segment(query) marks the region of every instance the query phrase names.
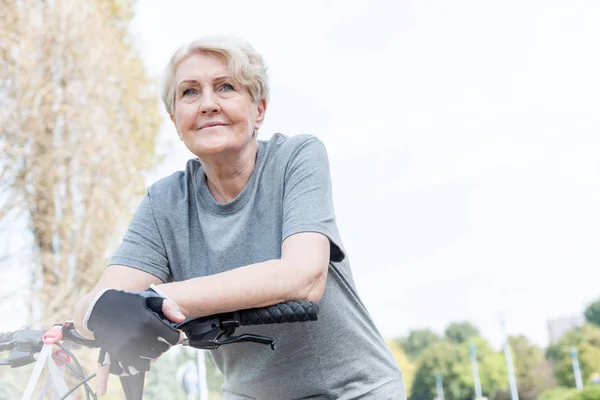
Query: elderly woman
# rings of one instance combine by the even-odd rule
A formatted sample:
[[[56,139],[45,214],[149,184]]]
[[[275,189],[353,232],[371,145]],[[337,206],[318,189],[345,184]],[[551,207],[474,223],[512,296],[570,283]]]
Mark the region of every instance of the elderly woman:
[[[145,360],[156,358],[178,340],[179,332],[153,321],[142,291],[154,284],[170,300],[163,303],[163,314],[173,321],[296,300],[319,301],[320,318],[316,322],[259,326],[252,331],[276,339],[277,351],[267,351],[261,346],[246,344],[224,346],[210,353],[224,376],[224,399],[358,399],[405,399],[401,372],[358,295],[335,219],[327,154],[323,143],[311,135],[287,136],[278,133],[268,140],[257,140],[257,132],[265,118],[269,94],[266,70],[261,56],[250,45],[233,38],[208,38],[191,43],[177,51],[166,68],[162,101],[182,141],[197,158],[188,161],[185,169],[153,184],[140,205],[119,248],[95,288],[78,303],[74,322],[80,331],[96,337],[119,368],[112,373],[136,372],[126,353]],[[134,345],[141,332],[154,338],[144,349]]]

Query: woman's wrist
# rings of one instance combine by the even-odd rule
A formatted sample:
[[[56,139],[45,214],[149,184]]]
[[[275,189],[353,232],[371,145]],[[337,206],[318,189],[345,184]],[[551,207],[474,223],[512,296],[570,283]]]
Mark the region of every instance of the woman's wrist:
[[[176,291],[174,287],[174,283],[164,283],[159,285],[153,284],[150,285],[150,290],[152,290],[164,298],[171,301],[172,303],[176,305],[177,309],[187,318],[191,316],[191,312],[183,306],[177,298]],[[172,293],[176,295],[174,297]]]

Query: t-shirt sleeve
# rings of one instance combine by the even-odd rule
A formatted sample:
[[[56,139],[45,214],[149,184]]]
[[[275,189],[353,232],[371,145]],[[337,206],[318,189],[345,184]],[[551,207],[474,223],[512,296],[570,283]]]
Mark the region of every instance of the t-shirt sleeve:
[[[166,251],[155,217],[153,210],[152,200],[149,190],[135,213],[120,246],[109,262],[109,265],[123,265],[139,269],[154,275],[164,282],[171,281],[171,275]]]
[[[311,137],[298,145],[287,164],[284,181],[283,216],[283,226],[282,239],[284,240],[291,235],[302,232],[320,232],[330,239],[330,259],[333,263],[342,261],[345,257],[335,219],[333,204],[329,163],[326,149],[323,143],[315,137]]]

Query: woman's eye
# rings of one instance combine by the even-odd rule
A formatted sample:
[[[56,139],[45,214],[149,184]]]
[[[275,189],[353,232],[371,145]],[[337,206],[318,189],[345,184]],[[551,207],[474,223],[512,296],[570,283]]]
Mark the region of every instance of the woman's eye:
[[[192,88],[187,88],[189,89],[185,89],[182,93],[183,97],[192,95],[197,94],[197,93],[196,89]]]
[[[234,90],[234,86],[228,83],[223,83],[225,84],[221,85],[220,89],[224,91],[230,91]]]

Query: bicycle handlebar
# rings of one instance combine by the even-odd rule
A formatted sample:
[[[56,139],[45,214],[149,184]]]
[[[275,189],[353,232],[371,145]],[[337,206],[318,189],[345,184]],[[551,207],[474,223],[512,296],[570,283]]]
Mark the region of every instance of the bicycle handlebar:
[[[270,338],[251,334],[244,334],[240,336],[232,336],[238,326],[314,321],[318,320],[318,303],[294,301],[273,305],[268,307],[249,309],[203,317],[187,319],[174,326],[184,332],[187,337],[187,345],[200,349],[216,349],[222,345],[238,342],[253,342],[270,345],[273,350],[275,349],[274,340]]]
[[[217,322],[214,326],[224,326],[229,329],[232,325],[241,326],[317,321],[319,309],[317,303],[309,302],[292,301],[261,308],[255,308],[197,318],[190,318],[173,326],[184,331],[188,337],[196,331],[198,327],[205,327],[211,323]],[[47,331],[26,328],[10,332],[0,332],[0,352],[16,349],[26,352],[35,352],[40,350],[43,344],[42,337]],[[77,332],[71,322],[66,322],[62,327],[63,339],[81,345],[92,348],[98,347],[95,341],[85,338]]]
[[[242,326],[313,321],[318,320],[318,303],[293,301],[278,304],[267,307],[242,310],[197,318],[189,318],[180,323],[173,324],[174,327],[183,331],[187,338],[183,344],[199,349],[216,349],[222,345],[240,342],[253,342],[270,345],[275,351],[274,339],[252,334],[243,334],[239,336],[233,336],[237,327]],[[57,340],[48,342],[43,339],[52,331],[26,329],[10,332],[0,332],[0,351],[10,351],[9,358],[0,361],[0,365],[9,365],[14,368],[20,367],[34,362],[44,343],[55,343],[60,340],[70,342],[92,348],[99,347],[94,340],[88,339],[82,336],[76,331],[72,322],[67,322],[62,325],[53,327],[62,333]],[[129,377],[121,377],[121,382],[126,394],[127,399],[139,399],[143,390],[144,373]]]

